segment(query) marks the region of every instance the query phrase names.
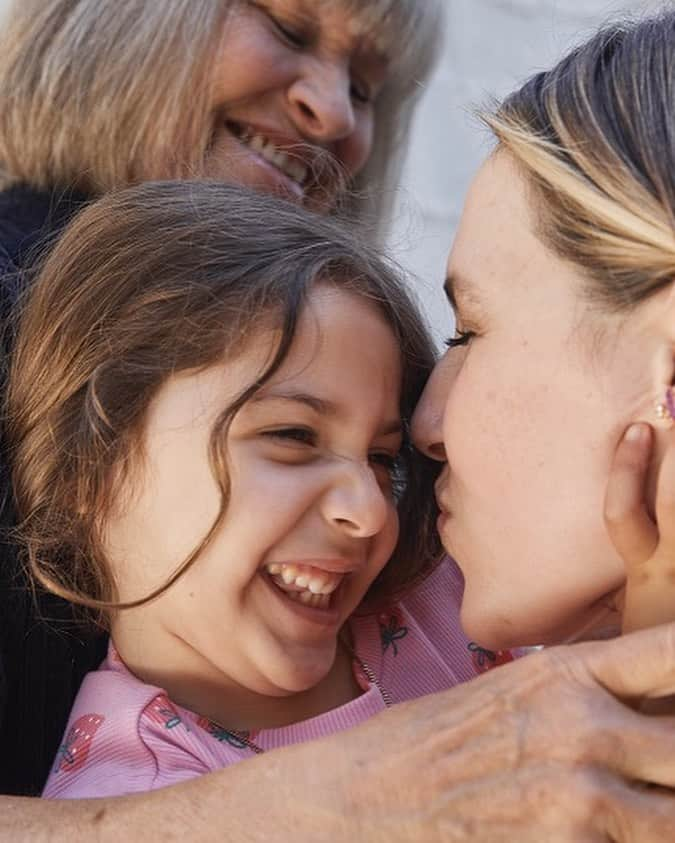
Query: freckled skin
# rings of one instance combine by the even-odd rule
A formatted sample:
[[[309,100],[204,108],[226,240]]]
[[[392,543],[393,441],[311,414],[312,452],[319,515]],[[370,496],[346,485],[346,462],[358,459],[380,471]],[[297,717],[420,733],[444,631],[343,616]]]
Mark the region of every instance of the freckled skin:
[[[626,580],[626,565],[609,538],[602,514],[609,472],[618,439],[632,420],[652,418],[655,361],[658,357],[665,306],[659,297],[639,305],[628,320],[589,305],[580,271],[548,250],[537,235],[536,221],[521,174],[504,152],[488,159],[471,187],[448,264],[459,332],[466,340],[450,347],[431,376],[413,419],[413,434],[420,449],[445,463],[436,486],[440,506],[447,515],[440,525],[444,545],[461,567],[465,580],[461,619],[468,636],[488,649],[557,643],[619,631],[620,619],[616,601]]]

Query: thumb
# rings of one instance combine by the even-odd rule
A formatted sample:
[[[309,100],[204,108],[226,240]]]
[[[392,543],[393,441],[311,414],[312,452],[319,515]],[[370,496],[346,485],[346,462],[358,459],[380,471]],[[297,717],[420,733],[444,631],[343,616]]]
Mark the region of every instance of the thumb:
[[[586,668],[594,679],[616,697],[627,699],[665,696],[675,693],[675,623],[670,623],[615,638],[611,640],[574,645],[570,648],[580,655]]]
[[[616,549],[624,561],[628,570],[644,562],[651,557],[658,543],[658,531],[645,506],[645,485],[652,445],[652,430],[648,425],[642,423],[631,425],[618,444],[610,471],[605,501],[604,517],[607,531]]]

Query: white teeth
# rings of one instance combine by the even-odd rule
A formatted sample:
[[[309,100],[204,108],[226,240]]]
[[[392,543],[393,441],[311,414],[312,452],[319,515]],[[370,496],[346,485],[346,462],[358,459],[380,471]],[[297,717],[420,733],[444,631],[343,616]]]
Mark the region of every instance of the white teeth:
[[[240,141],[275,166],[299,185],[303,187],[308,175],[308,169],[301,162],[278,149],[272,141],[259,134],[251,134],[249,130],[242,130],[241,134],[236,133]]]
[[[335,591],[342,581],[343,575],[330,573],[326,570],[323,577],[311,576],[306,573],[298,574],[298,565],[283,565],[276,562],[270,562],[266,567],[267,572],[273,576],[277,586],[283,590],[289,600],[319,609],[326,609],[330,606],[331,594]],[[329,582],[323,581],[325,576],[331,578]],[[309,588],[301,583],[309,582]],[[284,588],[284,584],[290,587],[288,589]],[[321,591],[316,590],[320,585]]]
[[[321,576],[314,576],[309,579],[307,587],[313,593],[317,595],[327,593],[331,593],[334,589],[334,583]]]
[[[308,591],[296,592],[297,597],[295,599],[304,604],[314,608],[327,608],[330,603],[330,599],[329,595],[312,594],[312,593]]]
[[[248,142],[249,147],[254,151],[259,153],[262,152],[265,145],[264,139],[259,135],[254,135]]]
[[[289,563],[270,563],[265,566],[266,571],[273,577],[278,587],[283,588],[292,599],[300,599],[306,603],[312,598],[319,598],[315,605],[327,605],[330,601],[330,595],[335,592],[345,575]],[[314,605],[311,601],[308,605]]]
[[[327,608],[330,602],[330,599],[329,595],[324,595],[314,594],[310,602],[310,605],[316,608]]]
[[[295,583],[297,576],[297,569],[292,565],[282,565],[281,576],[286,585],[291,585]]]

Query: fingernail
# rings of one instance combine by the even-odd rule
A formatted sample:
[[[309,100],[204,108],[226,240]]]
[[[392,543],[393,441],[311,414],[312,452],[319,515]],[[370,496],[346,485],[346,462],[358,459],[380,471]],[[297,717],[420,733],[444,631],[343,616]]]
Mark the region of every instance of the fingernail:
[[[637,443],[644,440],[646,432],[645,425],[639,424],[632,424],[627,430],[624,437],[627,442]]]

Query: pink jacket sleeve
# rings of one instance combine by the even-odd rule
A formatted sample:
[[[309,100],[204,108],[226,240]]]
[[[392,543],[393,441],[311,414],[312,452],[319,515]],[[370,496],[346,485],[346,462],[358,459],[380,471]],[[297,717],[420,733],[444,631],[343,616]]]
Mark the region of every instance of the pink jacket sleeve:
[[[79,798],[113,796],[146,791],[195,777],[209,771],[201,759],[183,745],[182,722],[179,717],[178,728],[156,728],[157,712],[166,710],[162,702],[165,697],[160,689],[145,685],[114,671],[101,670],[86,676],[74,705],[63,739],[43,793],[45,798]]]

